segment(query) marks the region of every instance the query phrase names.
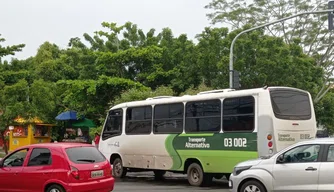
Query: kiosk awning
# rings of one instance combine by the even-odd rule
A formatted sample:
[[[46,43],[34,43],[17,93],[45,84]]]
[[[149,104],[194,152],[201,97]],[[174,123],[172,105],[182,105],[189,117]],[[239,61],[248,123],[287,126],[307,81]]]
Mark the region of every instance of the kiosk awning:
[[[72,123],[72,127],[85,127],[94,128],[96,127],[95,123],[91,120],[86,118],[85,119],[77,121]]]

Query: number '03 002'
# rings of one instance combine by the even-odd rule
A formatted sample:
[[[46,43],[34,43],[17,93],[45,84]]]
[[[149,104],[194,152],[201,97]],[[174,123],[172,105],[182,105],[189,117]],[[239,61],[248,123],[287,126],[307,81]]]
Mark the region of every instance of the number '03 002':
[[[225,138],[224,141],[224,146],[227,147],[247,147],[247,139],[245,138]]]

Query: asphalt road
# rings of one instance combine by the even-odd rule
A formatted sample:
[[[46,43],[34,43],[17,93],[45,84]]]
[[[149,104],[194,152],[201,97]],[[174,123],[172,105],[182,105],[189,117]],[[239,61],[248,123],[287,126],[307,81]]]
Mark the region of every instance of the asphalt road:
[[[167,192],[171,191],[176,192],[201,192],[205,191],[216,192],[228,192],[228,185],[227,181],[223,179],[221,180],[214,180],[212,186],[208,187],[193,187],[189,185],[185,176],[185,175],[167,173],[164,180],[160,181],[154,180],[153,173],[148,172],[144,173],[129,173],[127,177],[123,179],[117,179],[115,182],[115,187],[114,192],[134,192],[132,191],[140,192],[154,191],[163,192]]]

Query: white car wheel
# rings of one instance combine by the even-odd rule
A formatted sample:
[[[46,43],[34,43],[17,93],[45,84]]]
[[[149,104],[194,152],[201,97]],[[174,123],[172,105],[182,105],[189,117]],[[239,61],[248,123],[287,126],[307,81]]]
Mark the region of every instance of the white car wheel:
[[[241,187],[239,192],[266,192],[266,190],[263,184],[256,180],[250,180],[246,182],[245,182]]]

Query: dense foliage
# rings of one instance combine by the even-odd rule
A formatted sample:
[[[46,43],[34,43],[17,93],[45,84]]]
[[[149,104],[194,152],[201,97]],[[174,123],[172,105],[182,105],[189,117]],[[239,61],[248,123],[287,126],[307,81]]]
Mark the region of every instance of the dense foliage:
[[[0,61],[0,127],[1,133],[17,115],[27,118],[38,117],[46,122],[56,123],[55,118],[59,113],[69,109],[77,111],[89,118],[94,120],[100,131],[106,112],[111,106],[122,102],[163,95],[174,95],[193,94],[199,91],[228,87],[228,70],[229,50],[232,39],[241,31],[251,26],[243,25],[232,31],[227,28],[206,28],[197,35],[197,43],[189,39],[186,34],[174,36],[170,28],[166,28],[157,34],[154,28],[145,33],[136,25],[129,22],[120,26],[115,23],[102,22],[104,30],[95,32],[94,35],[84,34],[83,40],[78,37],[71,38],[67,48],[61,50],[57,45],[47,42],[43,43],[39,48],[36,55],[24,60]],[[263,30],[257,30],[240,37],[235,47],[235,69],[241,72],[241,82],[242,88],[250,88],[267,86],[292,86],[310,91],[314,99],[323,88],[324,83],[328,81],[326,70],[322,65],[318,65],[318,56],[306,54],[303,45],[299,39],[293,39],[287,43],[285,38],[275,36],[267,33]],[[332,93],[328,93],[316,106],[319,122],[330,129],[334,129],[330,112],[334,110],[334,102]],[[15,45],[4,48],[1,44],[6,39],[0,38],[0,58],[24,49],[24,45]],[[219,21],[220,16],[211,16],[214,21]],[[226,2],[216,0],[209,6],[214,7],[216,2]]]
[[[328,13],[312,14],[303,15],[263,28],[264,33],[274,37],[280,37],[288,46],[292,46],[298,43],[298,52],[302,51],[311,59],[313,59],[313,66],[322,67],[321,81],[318,77],[305,81],[311,84],[304,87],[311,92],[315,102],[318,123],[324,126],[329,132],[334,133],[333,113],[334,105],[332,98],[333,94],[327,92],[332,92],[334,85],[333,73],[334,69],[334,52],[333,33],[328,30]],[[210,10],[208,17],[214,24],[225,25],[229,26],[233,29],[239,29],[247,25],[253,27],[286,17],[301,13],[323,10],[328,10],[328,1],[320,0],[299,0],[297,1],[289,0],[213,0],[205,8]],[[309,75],[313,68],[306,69],[307,65],[299,66],[305,69],[297,69],[291,70],[287,64],[286,67],[287,72],[291,74],[290,78],[297,80],[310,77],[305,77],[305,70]],[[274,54],[275,59],[280,59]],[[279,66],[283,68],[285,64]],[[266,69],[271,69],[268,65]],[[314,83],[318,85],[309,85]],[[312,90],[308,89],[313,86]]]

